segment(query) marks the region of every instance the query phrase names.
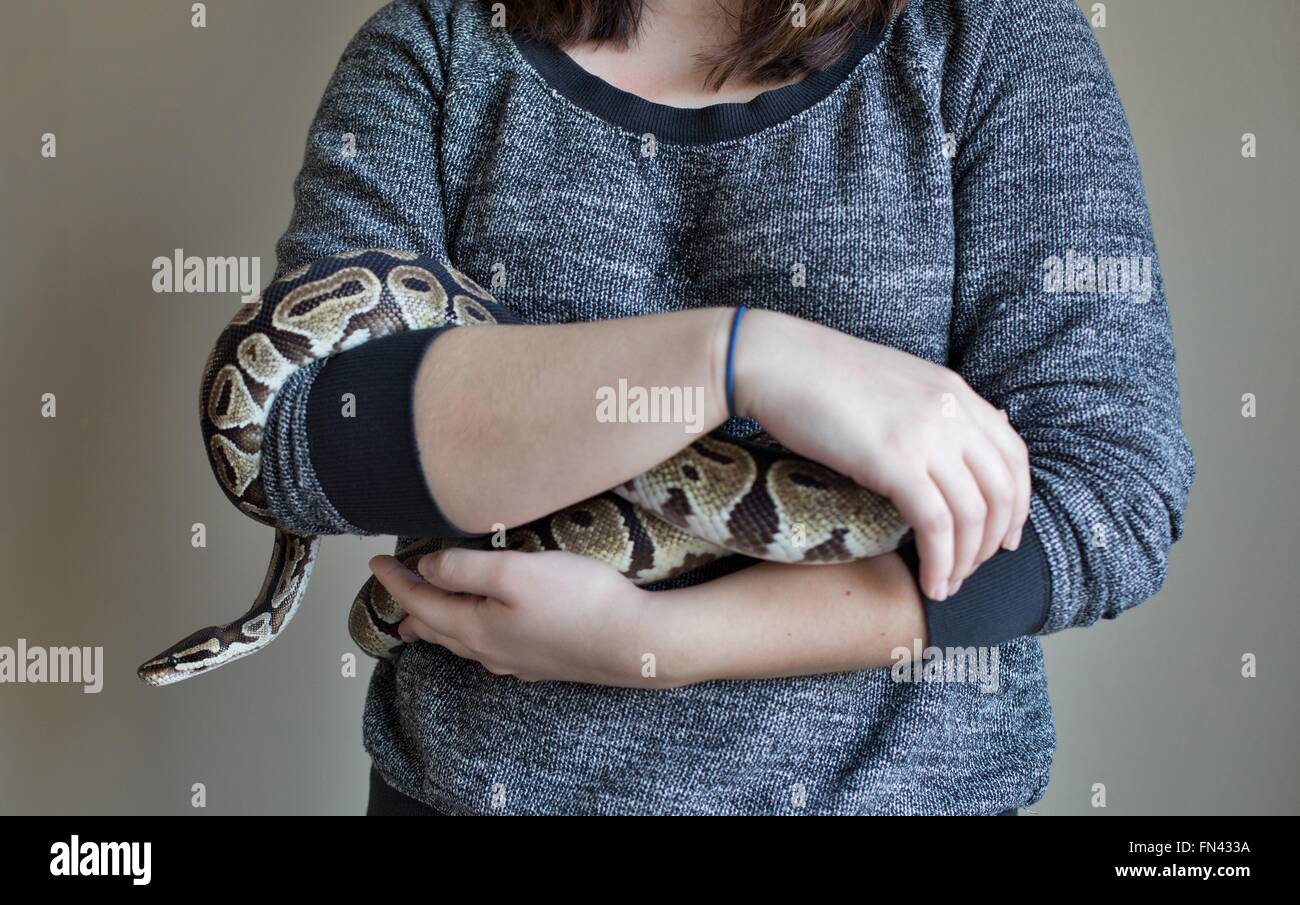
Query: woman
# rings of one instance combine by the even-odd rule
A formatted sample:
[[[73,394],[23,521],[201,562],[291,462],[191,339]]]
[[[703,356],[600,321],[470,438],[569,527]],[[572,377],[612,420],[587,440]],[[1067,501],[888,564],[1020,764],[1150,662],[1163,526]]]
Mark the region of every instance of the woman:
[[[280,273],[341,250],[391,246],[446,259],[487,286],[529,326],[390,336],[301,371],[277,397],[263,450],[272,511],[299,531],[374,532],[414,520],[451,536],[524,523],[621,483],[695,440],[675,423],[608,424],[593,418],[595,390],[608,385],[703,388],[703,426],[744,434],[757,430],[891,498],[915,530],[915,543],[866,562],[813,568],[729,559],[644,591],[606,567],[566,554],[452,551],[422,560],[418,577],[387,556],[371,566],[407,612],[402,656],[376,666],[365,711],[365,743],[374,760],[370,813],[1009,813],[1042,797],[1055,744],[1038,635],[1115,616],[1159,589],[1195,467],[1181,425],[1168,316],[1137,162],[1122,109],[1092,33],[1072,0],[824,0],[789,9],[784,0],[461,3],[397,0],[368,21],[342,57],[311,130],[292,223],[277,247]],[[996,672],[977,678],[886,668],[921,647],[977,649]],[[1146,285],[1111,263],[1146,261]],[[735,420],[729,420],[724,362],[731,355]],[[355,418],[338,417],[342,393],[355,396]]]

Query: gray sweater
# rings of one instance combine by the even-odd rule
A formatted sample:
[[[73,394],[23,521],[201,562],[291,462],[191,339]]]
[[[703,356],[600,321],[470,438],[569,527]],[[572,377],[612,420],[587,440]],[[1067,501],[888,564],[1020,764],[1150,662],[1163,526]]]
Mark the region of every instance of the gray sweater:
[[[1034,492],[1027,543],[1017,555],[999,553],[944,604],[926,603],[932,642],[996,645],[996,681],[948,673],[943,681],[901,681],[888,669],[774,680],[710,682],[668,692],[515,681],[421,642],[376,667],[367,699],[363,737],[380,775],[397,791],[450,813],[995,813],[1039,800],[1048,779],[1055,738],[1038,635],[1117,616],[1161,587],[1195,470],[1182,428],[1169,319],[1137,160],[1123,110],[1094,37],[1072,0],[913,0],[889,26],[864,31],[851,51],[825,71],[746,103],[686,111],[651,104],[591,77],[564,55],[493,28],[483,3],[397,0],[372,17],[345,51],[311,128],[292,221],[277,248],[279,274],[335,252],[369,246],[409,249],[452,261],[532,324],[580,321],[713,305],[747,305],[783,311],[950,366],[1009,417],[1030,448]],[[296,374],[274,403],[263,451],[272,510],[285,525],[309,532],[361,532],[322,490],[306,415],[321,365]],[[327,591],[349,601],[353,587]]]

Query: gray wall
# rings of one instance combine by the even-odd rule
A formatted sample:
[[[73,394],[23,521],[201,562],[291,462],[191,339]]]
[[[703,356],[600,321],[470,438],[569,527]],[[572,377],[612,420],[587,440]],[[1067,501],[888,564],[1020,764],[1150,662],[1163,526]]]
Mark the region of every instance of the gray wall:
[[[105,688],[96,696],[68,686],[0,684],[0,813],[191,812],[191,784],[205,783],[209,813],[360,812],[368,761],[360,747],[360,712],[369,662],[355,679],[340,676],[340,657],[353,650],[344,625],[347,604],[385,540],[328,539],[305,611],[271,652],[199,681],[156,691],[133,676],[138,661],[196,626],[241,613],[260,582],[272,535],[230,508],[211,479],[197,435],[195,411],[199,365],[235,305],[231,295],[156,295],[149,262],[179,246],[196,255],[262,255],[264,280],[272,274],[274,240],[285,226],[309,120],[340,51],[379,0],[212,0],[205,31],[189,27],[189,2],[9,0],[0,39],[0,209],[0,270],[5,276],[0,352],[10,406],[0,456],[8,490],[0,530],[0,644],[101,645],[107,650]],[[1176,547],[1163,593],[1117,621],[1046,641],[1060,746],[1051,786],[1037,813],[1247,813],[1300,811],[1296,763],[1299,609],[1294,583],[1297,424],[1295,247],[1299,204],[1295,174],[1298,6],[1293,0],[1111,0],[1099,35],[1125,100],[1143,161],[1174,321],[1188,430],[1200,463],[1184,541]],[[1258,134],[1259,158],[1240,156],[1243,132]],[[56,133],[58,158],[41,158],[40,135]],[[1258,418],[1241,418],[1241,395],[1258,395]],[[57,394],[57,418],[39,417],[44,393]],[[207,525],[207,548],[191,547],[190,525]],[[1108,788],[1105,812],[1089,806],[1097,782]],[[1258,657],[1258,678],[1240,676],[1245,653]]]

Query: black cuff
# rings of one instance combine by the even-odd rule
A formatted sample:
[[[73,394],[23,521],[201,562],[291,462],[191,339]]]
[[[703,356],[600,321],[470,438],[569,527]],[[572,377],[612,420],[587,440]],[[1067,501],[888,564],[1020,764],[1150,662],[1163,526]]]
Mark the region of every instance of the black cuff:
[[[450,326],[411,331],[383,337],[329,358],[313,383],[308,399],[307,426],[310,457],[321,486],[332,505],[348,522],[366,532],[404,536],[451,538],[470,536],[450,523],[442,514],[427,487],[419,459],[412,405],[415,377],[428,346]]]
[[[958,593],[939,603],[921,594],[928,627],[928,646],[937,648],[983,646],[994,646],[1021,637],[1038,633],[1047,621],[1051,598],[1051,581],[1049,567],[1040,539],[1031,522],[1026,521],[1019,547],[1014,551],[1000,550],[965,580]],[[918,555],[914,540],[910,539],[897,550],[920,588]]]

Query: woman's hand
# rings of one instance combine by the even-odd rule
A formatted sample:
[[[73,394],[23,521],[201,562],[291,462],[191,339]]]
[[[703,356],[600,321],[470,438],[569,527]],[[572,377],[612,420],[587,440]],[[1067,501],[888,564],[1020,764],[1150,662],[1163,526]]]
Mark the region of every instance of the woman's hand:
[[[954,592],[966,576],[1003,546],[1015,550],[1030,506],[1030,480],[1026,447],[1003,413],[979,397],[954,371],[895,349],[861,340],[813,323],[767,311],[752,311],[742,320],[734,358],[737,412],[754,418],[789,449],[841,472],[863,486],[891,499],[917,534],[923,591],[937,601]]]
[[[612,568],[587,558],[563,552],[478,551],[451,549],[421,557],[418,576],[391,556],[375,556],[370,562],[371,571],[409,615],[398,627],[405,642],[419,639],[441,645],[460,657],[475,660],[497,675],[513,675],[525,681],[553,680],[628,687],[661,687],[666,683],[643,665],[647,654],[655,654],[653,608],[646,604],[652,595],[637,588]]]
[[[471,551],[455,549],[424,557],[418,566],[427,583],[388,555],[371,559],[372,571],[409,615],[398,629],[407,643],[419,639],[444,646],[456,655],[479,662],[491,672],[528,681],[551,680],[638,688],[671,688],[702,681],[819,674],[893,665],[902,651],[926,641],[925,617],[912,577],[897,554],[838,565],[809,566],[762,563],[696,586],[653,594],[637,588],[612,569],[577,555],[554,552]]]

